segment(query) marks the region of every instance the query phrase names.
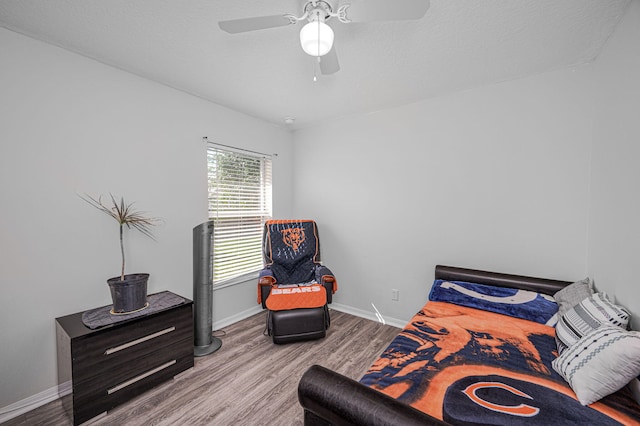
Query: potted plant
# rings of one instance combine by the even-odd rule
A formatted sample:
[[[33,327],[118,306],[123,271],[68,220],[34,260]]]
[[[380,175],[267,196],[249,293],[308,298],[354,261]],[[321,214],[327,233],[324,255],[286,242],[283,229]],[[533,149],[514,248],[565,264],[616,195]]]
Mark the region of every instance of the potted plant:
[[[150,228],[160,223],[160,219],[148,216],[143,212],[138,211],[133,208],[133,203],[127,204],[122,196],[119,201],[110,193],[111,202],[107,206],[103,203],[101,195],[97,200],[86,194],[82,199],[94,207],[115,219],[119,225],[119,233],[122,263],[121,261],[121,275],[107,280],[110,290],[113,303],[112,313],[117,314],[131,313],[143,309],[148,306],[147,301],[147,285],[149,274],[143,273],[138,273],[125,275],[125,254],[123,237],[124,225],[129,229],[133,228],[139,231],[144,235],[155,240]]]

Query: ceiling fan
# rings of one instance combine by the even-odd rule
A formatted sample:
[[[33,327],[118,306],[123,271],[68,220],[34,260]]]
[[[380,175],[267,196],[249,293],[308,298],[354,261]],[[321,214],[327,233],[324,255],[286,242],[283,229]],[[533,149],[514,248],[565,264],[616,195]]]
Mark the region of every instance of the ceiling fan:
[[[223,30],[232,34],[297,24],[301,21],[307,21],[300,33],[301,48],[308,54],[317,57],[319,62],[321,73],[326,75],[336,73],[340,68],[334,44],[334,32],[326,22],[333,18],[342,23],[394,20],[410,20],[423,18],[430,5],[430,0],[357,0],[342,2],[334,7],[328,0],[309,0],[304,3],[301,17],[290,14],[284,14],[219,21],[219,27]]]

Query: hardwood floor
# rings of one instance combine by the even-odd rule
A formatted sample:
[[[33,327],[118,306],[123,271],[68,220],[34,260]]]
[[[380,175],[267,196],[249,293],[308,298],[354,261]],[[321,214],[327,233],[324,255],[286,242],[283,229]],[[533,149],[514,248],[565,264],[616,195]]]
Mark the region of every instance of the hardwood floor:
[[[297,399],[297,383],[308,367],[314,364],[322,365],[354,379],[359,379],[400,330],[394,327],[331,310],[331,326],[325,339],[281,345],[274,345],[269,337],[263,335],[267,313],[261,313],[222,329],[226,334],[220,337],[223,343],[222,348],[210,355],[195,359],[195,367],[173,380],[163,384],[91,422],[92,425],[284,425],[302,425],[303,413]],[[9,421],[5,425],[71,425],[58,400]]]

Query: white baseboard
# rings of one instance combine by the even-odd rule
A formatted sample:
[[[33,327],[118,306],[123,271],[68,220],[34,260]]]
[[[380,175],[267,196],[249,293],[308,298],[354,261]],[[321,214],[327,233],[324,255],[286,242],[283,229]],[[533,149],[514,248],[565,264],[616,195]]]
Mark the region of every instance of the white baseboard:
[[[0,424],[71,393],[72,389],[70,380],[60,385],[45,390],[37,394],[0,409]],[[382,322],[395,327],[402,328],[406,325],[407,321],[389,317],[384,318],[380,321],[375,312],[371,312],[333,302],[330,306],[331,309],[378,322]],[[218,330],[228,326],[259,313],[263,310],[260,304],[256,306],[221,320],[213,323],[213,329]]]
[[[263,310],[261,305],[256,305],[256,306],[236,314],[229,317],[224,318],[218,321],[213,322],[213,330],[219,330],[223,328],[228,326],[259,313]]]
[[[71,381],[69,381],[45,390],[37,394],[0,409],[0,424],[39,407],[71,393]]]
[[[370,312],[335,302],[329,305],[330,309],[346,313],[373,321],[379,322],[399,328],[404,328],[408,321],[390,317],[382,317],[384,322],[377,317],[375,311]],[[219,321],[215,321],[213,324],[213,329],[218,330],[250,317],[263,311],[261,305],[256,305],[256,306],[229,317],[227,317]]]
[[[378,317],[375,311],[371,311],[371,312],[363,310],[346,305],[339,304],[335,302],[329,305],[330,308],[339,311],[370,320],[393,326],[402,329],[406,325],[408,321],[403,320],[390,317]]]

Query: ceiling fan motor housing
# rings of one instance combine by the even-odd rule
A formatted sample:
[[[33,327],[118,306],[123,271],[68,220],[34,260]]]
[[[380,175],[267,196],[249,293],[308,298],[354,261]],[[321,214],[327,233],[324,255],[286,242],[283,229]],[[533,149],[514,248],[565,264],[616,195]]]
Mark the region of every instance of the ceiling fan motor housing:
[[[316,20],[321,16],[323,16],[322,21],[328,20],[332,15],[332,9],[331,5],[327,2],[323,0],[318,0],[316,1],[310,1],[305,4],[303,11],[306,16],[307,16],[309,21]]]

